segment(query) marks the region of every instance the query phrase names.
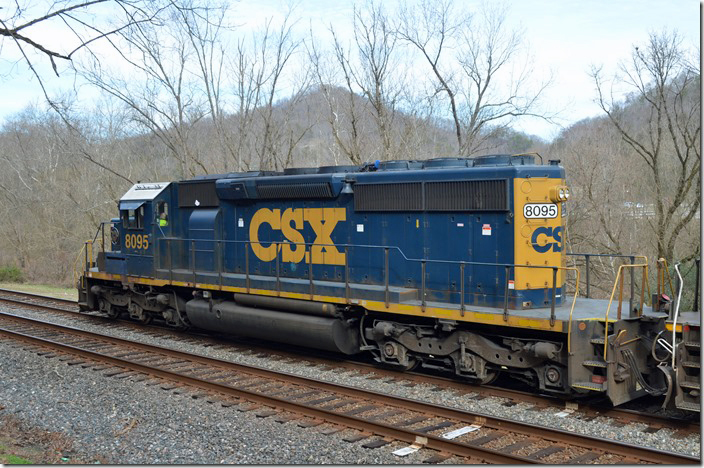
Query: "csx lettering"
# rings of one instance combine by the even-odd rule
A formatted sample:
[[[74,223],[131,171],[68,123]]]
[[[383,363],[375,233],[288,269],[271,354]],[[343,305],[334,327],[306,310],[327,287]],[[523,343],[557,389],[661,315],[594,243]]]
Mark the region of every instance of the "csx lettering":
[[[533,232],[531,240],[532,245],[535,250],[540,253],[545,253],[551,250],[554,252],[561,252],[562,248],[562,225],[557,227],[538,227]],[[549,240],[554,238],[555,242],[548,242],[544,245],[540,245],[538,241],[540,235],[545,235]]]
[[[125,237],[125,247],[133,249],[142,249],[146,250],[149,246],[149,240],[148,235],[144,235],[126,234]]]
[[[332,233],[337,223],[346,220],[346,208],[287,208],[282,214],[280,209],[272,209],[264,208],[258,210],[253,216],[250,223],[249,236],[254,254],[261,260],[267,262],[274,260],[280,251],[282,262],[298,263],[304,260],[316,264],[345,265],[345,254],[335,247],[331,238]],[[282,242],[277,245],[273,242],[267,247],[262,246],[259,239],[259,229],[262,224],[268,224],[271,229],[280,231],[288,242]],[[316,235],[309,252],[304,244],[305,240],[301,232],[304,226],[304,222],[308,223],[314,231]]]

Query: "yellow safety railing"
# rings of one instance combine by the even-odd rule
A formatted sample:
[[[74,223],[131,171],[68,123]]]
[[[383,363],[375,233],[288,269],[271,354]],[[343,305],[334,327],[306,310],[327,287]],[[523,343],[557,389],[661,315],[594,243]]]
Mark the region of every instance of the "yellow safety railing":
[[[566,267],[565,270],[572,270],[576,272],[576,284],[574,296],[572,304],[569,315],[567,343],[567,347],[568,355],[571,351],[571,334],[573,313],[578,295],[579,291],[580,281],[580,272],[578,268],[574,267]]]
[[[621,314],[623,298],[623,277],[622,273],[626,267],[632,269],[639,268],[643,268],[643,281],[641,285],[641,290],[639,306],[639,313],[642,314],[644,301],[644,292],[647,287],[648,292],[648,296],[650,296],[650,291],[649,284],[647,280],[648,274],[647,276],[648,268],[647,257],[643,256],[637,256],[637,258],[643,258],[645,263],[639,264],[628,264],[620,265],[616,277],[605,315],[605,321],[604,325],[605,329],[604,344],[604,351],[603,356],[605,361],[607,356],[608,338],[608,319],[611,305],[613,301],[617,286],[620,284],[618,315],[618,319],[621,320]]]
[[[669,268],[666,259],[662,257],[658,259],[658,263],[664,264],[664,271],[667,276],[668,281],[670,288],[671,295],[671,299],[674,300],[675,296],[672,280],[669,272]],[[664,286],[665,288],[664,279],[665,281],[664,274],[660,275],[660,268],[658,268],[658,293],[663,292],[664,294]]]
[[[85,253],[84,271],[90,267],[90,261],[92,264],[93,254],[92,248],[93,244],[92,240],[87,240],[84,244],[82,248],[80,249],[74,262],[73,269],[73,274],[74,283],[78,288],[78,281],[80,276],[79,275],[78,265],[81,255]]]

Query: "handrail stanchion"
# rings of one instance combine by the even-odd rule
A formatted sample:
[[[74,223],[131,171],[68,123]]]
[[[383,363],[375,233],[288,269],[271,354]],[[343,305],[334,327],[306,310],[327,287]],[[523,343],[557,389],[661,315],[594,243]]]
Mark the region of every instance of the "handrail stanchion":
[[[277,296],[281,297],[279,296],[281,295],[280,278],[280,274],[279,247],[279,243],[277,242],[273,242],[276,247],[276,254],[275,258],[276,262],[275,264],[276,270],[276,286]]]
[[[641,317],[643,313],[644,303],[644,295],[646,287],[647,277],[647,272],[645,268],[643,268],[642,278],[641,289],[639,308],[637,317]],[[629,312],[629,317],[631,316]]]
[[[552,295],[551,308],[550,325],[552,328],[555,324],[556,318],[555,308],[556,304],[556,298],[557,276],[558,268],[553,266],[552,271],[553,275],[552,276]]]
[[[504,298],[503,319],[506,323],[508,320],[508,303],[509,285],[510,267],[506,265],[505,270],[505,277]]]
[[[460,315],[464,318],[465,306],[465,277],[464,273],[465,267],[465,263],[461,261],[460,266],[460,277],[461,282],[460,303]]]
[[[350,294],[349,275],[348,250],[348,246],[345,246],[345,295],[346,303],[349,304],[350,302]]]
[[[105,231],[104,226],[105,228],[105,222],[101,222],[101,232],[102,230],[101,239],[101,248],[102,252],[105,252]]]
[[[223,267],[224,261],[222,252],[222,240],[218,238],[217,243],[217,262],[219,282],[219,290],[222,291],[223,285],[223,281],[222,277]]]
[[[385,301],[385,307],[389,309],[389,248],[387,247],[383,250],[385,250]]]
[[[634,270],[632,267],[630,270],[630,288],[629,311],[629,318],[633,310],[635,291],[635,283]],[[633,265],[635,264],[635,257],[631,255],[630,260],[630,264]]]
[[[250,242],[246,240],[245,245],[245,265],[246,287],[246,291],[248,295],[250,292],[250,285],[249,264],[249,248]]]
[[[421,270],[422,277],[421,286],[421,309],[424,314],[426,307],[426,282],[425,278],[426,274],[426,261],[424,258],[421,262]]]
[[[313,260],[312,261],[313,254],[312,249],[313,251],[312,245],[309,252],[308,251],[309,265],[308,271],[309,281],[309,290],[310,300],[313,300],[314,295],[313,274],[312,270]]]
[[[169,268],[169,278],[170,284],[173,284],[173,271],[172,262],[171,243],[171,239],[166,239],[167,257]]]
[[[632,268],[640,267],[644,268],[646,279],[647,277],[647,259],[646,257],[643,264],[626,264],[620,265],[616,276],[607,308],[604,322],[605,326],[604,349],[603,355],[605,361],[607,357],[608,341],[608,326],[609,324],[608,319],[611,305],[613,301],[617,286],[620,286],[621,294],[622,296],[623,282],[622,270],[626,268]],[[648,294],[650,294],[649,285],[648,287]],[[618,301],[620,306],[622,301]],[[618,318],[620,319],[620,309]]]
[[[590,258],[591,256],[587,254],[586,256],[585,254],[586,270],[586,298],[590,298]]]
[[[619,291],[619,299],[617,313],[617,319],[621,321],[622,312],[623,292],[624,282],[624,278],[625,274],[620,276]]]
[[[196,263],[195,258],[196,260],[195,251],[195,240],[191,240],[191,258],[192,262],[193,282],[193,286],[196,287],[197,278],[196,277]]]
[[[88,261],[88,246],[89,242],[87,240],[84,244],[85,250],[85,256],[84,271],[86,272],[90,270],[89,264]]]
[[[578,294],[579,290],[580,278],[580,274],[579,269],[575,268],[570,268],[576,272],[576,288],[572,304],[570,311],[568,324],[567,347],[568,354],[572,353],[571,352],[571,334],[572,326],[573,312]]]

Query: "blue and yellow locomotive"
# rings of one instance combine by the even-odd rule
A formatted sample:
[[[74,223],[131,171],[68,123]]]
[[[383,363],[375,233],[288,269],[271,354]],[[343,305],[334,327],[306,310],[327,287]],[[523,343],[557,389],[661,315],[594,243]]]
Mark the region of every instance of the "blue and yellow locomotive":
[[[558,395],[603,394],[616,405],[649,393],[662,392],[666,384],[650,353],[656,336],[665,328],[666,314],[645,310],[642,294],[610,301],[581,298],[573,286],[579,284],[578,269],[566,266],[565,219],[569,192],[559,160],[537,165],[533,155],[493,155],[474,158],[448,158],[420,161],[391,161],[365,165],[286,169],[283,173],[261,172],[230,173],[167,183],[136,183],[119,202],[120,217],[109,221],[111,247],[86,255],[86,267],[78,285],[82,308],[115,316],[124,313],[143,323],[157,319],[179,328],[192,327],[346,353],[372,352],[378,362],[407,369],[417,365],[445,370],[478,382],[490,382],[500,373],[510,374],[544,392]],[[632,263],[627,269],[647,268],[644,263]],[[573,285],[568,297],[567,280]]]

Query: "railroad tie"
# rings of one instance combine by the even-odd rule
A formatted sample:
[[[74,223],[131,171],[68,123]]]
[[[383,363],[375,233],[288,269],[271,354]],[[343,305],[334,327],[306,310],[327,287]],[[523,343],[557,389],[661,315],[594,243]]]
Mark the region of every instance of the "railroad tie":
[[[528,459],[537,460],[541,459],[548,456],[561,451],[564,450],[564,447],[556,446],[550,446],[537,451],[527,456]]]
[[[440,463],[450,458],[452,455],[445,452],[439,452],[434,454],[430,457],[422,461],[422,463],[427,464],[435,464]]]
[[[594,452],[587,452],[585,453],[565,462],[565,464],[571,465],[576,464],[585,464],[600,457],[603,454]]]
[[[473,439],[468,442],[469,445],[477,446],[481,446],[487,443],[500,438],[506,434],[497,433],[499,432],[495,432],[487,435]]]
[[[268,410],[262,411],[255,414],[256,418],[266,418],[270,416],[275,415],[280,413],[280,411],[270,409]]]
[[[397,409],[393,409],[388,411],[387,411],[371,417],[367,420],[374,422],[381,420],[384,420],[396,415],[400,414],[404,411]]]
[[[397,427],[404,427],[412,425],[425,420],[429,419],[429,417],[427,416],[418,416],[401,422],[397,424],[394,425]]]
[[[425,433],[431,432],[440,429],[452,426],[456,423],[448,422],[450,421],[445,421],[437,424],[431,425],[430,425],[417,429],[415,429],[416,432]]]
[[[297,423],[297,426],[302,428],[306,428],[315,427],[320,425],[324,423],[325,421],[318,419],[303,419]]]
[[[364,448],[373,449],[381,447],[386,445],[390,443],[391,441],[384,439],[377,439],[365,443],[361,446]]]
[[[315,395],[320,393],[319,390],[315,390],[311,391],[305,392],[301,394],[295,395],[285,398],[283,398],[284,400],[289,401],[297,400],[305,398],[309,396]]]
[[[373,405],[365,405],[367,406],[362,406],[343,413],[341,414],[348,416],[352,416],[374,409],[378,409],[378,407]]]
[[[339,396],[333,395],[322,398],[321,398],[307,402],[308,405],[316,405],[330,401],[334,400],[339,399]]]
[[[329,435],[334,434],[340,432],[345,429],[344,427],[335,425],[331,427],[330,427],[320,430],[321,435]]]
[[[528,438],[509,445],[499,449],[501,452],[509,454],[517,451],[523,448],[532,445],[538,441],[535,439]]]
[[[351,435],[344,438],[343,437],[343,441],[347,442],[352,443],[365,439],[373,435],[369,432],[358,432],[356,433]]]

